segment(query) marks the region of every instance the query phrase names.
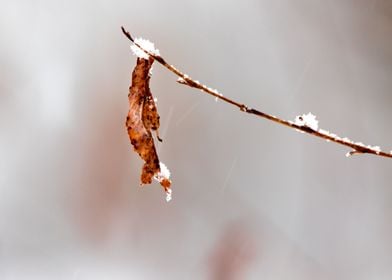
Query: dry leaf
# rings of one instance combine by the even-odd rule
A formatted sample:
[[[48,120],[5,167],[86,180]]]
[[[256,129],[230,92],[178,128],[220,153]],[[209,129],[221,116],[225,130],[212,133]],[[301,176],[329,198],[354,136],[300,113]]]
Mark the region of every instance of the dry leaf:
[[[130,109],[126,121],[126,125],[131,143],[136,151],[145,162],[141,174],[141,184],[151,184],[154,177],[164,188],[169,198],[171,181],[169,180],[170,173],[161,174],[161,164],[157,154],[152,135],[151,130],[158,131],[160,118],[156,106],[154,99],[149,88],[150,70],[153,63],[153,58],[145,59],[139,57],[132,74],[132,84],[129,90],[129,96]],[[157,132],[157,138],[160,139]]]

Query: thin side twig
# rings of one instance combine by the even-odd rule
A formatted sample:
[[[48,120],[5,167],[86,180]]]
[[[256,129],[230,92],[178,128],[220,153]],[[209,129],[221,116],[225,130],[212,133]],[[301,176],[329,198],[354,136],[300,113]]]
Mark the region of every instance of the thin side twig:
[[[359,154],[371,154],[384,157],[392,158],[392,150],[390,153],[382,151],[378,146],[374,146],[366,145],[360,142],[355,142],[347,138],[342,138],[337,135],[322,129],[315,129],[305,124],[298,124],[298,123],[282,119],[277,117],[252,108],[246,105],[224,96],[216,90],[202,84],[198,81],[193,79],[179,70],[175,67],[167,62],[162,56],[154,54],[145,49],[136,42],[128,31],[123,27],[121,27],[123,34],[139,48],[174,74],[180,78],[176,81],[179,83],[194,88],[198,89],[223,101],[239,108],[243,112],[267,119],[274,122],[299,131],[305,133],[321,138],[329,142],[333,142],[350,148],[352,149],[345,155],[348,156]]]

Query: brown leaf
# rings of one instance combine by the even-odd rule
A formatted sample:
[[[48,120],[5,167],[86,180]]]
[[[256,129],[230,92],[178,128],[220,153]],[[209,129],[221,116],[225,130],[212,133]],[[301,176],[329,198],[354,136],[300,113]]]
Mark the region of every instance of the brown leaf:
[[[160,166],[160,162],[157,154],[152,135],[151,130],[158,131],[159,125],[159,116],[154,99],[149,88],[150,70],[153,63],[153,58],[146,59],[138,57],[137,62],[132,74],[132,84],[129,90],[129,96],[130,109],[126,121],[126,125],[131,143],[133,145],[134,149],[145,162],[141,174],[141,184],[151,184],[154,176],[161,184],[169,195],[171,182],[167,175],[160,174],[161,170]],[[157,136],[159,140],[158,133]]]

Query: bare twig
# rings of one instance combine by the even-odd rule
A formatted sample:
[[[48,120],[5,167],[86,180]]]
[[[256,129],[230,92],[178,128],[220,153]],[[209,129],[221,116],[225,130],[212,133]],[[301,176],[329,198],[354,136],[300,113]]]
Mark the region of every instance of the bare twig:
[[[122,31],[127,38],[131,41],[139,48],[170,71],[180,78],[176,81],[179,83],[194,88],[198,89],[223,101],[237,107],[242,111],[274,122],[299,131],[305,133],[321,138],[329,142],[333,142],[351,148],[351,150],[345,156],[350,156],[356,154],[372,154],[374,155],[392,158],[392,150],[390,153],[381,151],[379,147],[377,146],[364,145],[363,143],[351,141],[349,138],[342,138],[325,130],[311,127],[306,124],[298,124],[298,123],[282,119],[255,109],[224,96],[216,90],[213,89],[202,84],[198,81],[193,79],[176,68],[172,65],[168,63],[159,55],[154,54],[145,49],[136,42],[128,31],[126,31],[124,27],[121,27]]]

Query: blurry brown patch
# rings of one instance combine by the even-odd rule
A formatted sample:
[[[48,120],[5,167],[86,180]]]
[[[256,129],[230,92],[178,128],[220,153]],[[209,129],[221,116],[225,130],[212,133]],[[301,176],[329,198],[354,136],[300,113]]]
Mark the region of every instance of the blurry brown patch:
[[[223,235],[217,243],[210,258],[211,276],[210,280],[235,280],[246,279],[244,276],[247,268],[256,256],[255,240],[251,234],[239,224],[234,224],[224,231]]]

